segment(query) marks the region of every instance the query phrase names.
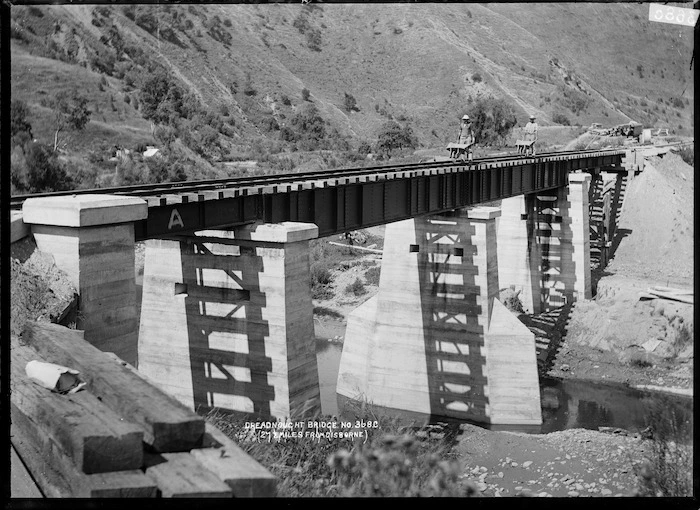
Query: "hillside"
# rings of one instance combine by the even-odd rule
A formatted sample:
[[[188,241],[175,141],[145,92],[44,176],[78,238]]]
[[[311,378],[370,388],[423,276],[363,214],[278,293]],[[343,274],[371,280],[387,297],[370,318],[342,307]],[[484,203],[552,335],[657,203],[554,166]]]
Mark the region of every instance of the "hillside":
[[[90,5],[14,6],[11,11],[12,98],[27,102],[35,138],[48,143],[53,137],[47,98],[59,90],[77,90],[87,96],[92,115],[85,133],[71,141],[70,150],[82,154],[115,145],[159,144],[144,111],[142,85],[154,66],[162,66],[178,86],[201,102],[201,119],[189,131],[199,134],[202,125],[216,121],[221,148],[216,155],[200,154],[209,161],[250,157],[252,147],[273,154],[290,147],[290,128],[298,129],[299,114],[314,106],[322,120],[322,136],[333,143],[306,149],[358,147],[361,142],[375,143],[381,126],[391,119],[411,128],[421,147],[440,147],[453,137],[460,116],[479,95],[494,96],[511,103],[521,126],[532,111],[542,126],[554,125],[564,117],[572,124],[587,125],[595,121],[610,126],[633,119],[650,126],[669,127],[679,134],[692,135],[694,86],[689,64],[693,49],[692,30],[648,21],[646,4],[390,4],[152,5],[94,6]],[[347,108],[347,96],[357,101],[353,108]]]

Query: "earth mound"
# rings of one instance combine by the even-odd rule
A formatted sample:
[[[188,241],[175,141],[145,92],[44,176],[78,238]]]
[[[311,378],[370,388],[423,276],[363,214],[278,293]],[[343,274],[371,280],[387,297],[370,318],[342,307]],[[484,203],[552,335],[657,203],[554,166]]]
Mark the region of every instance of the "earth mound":
[[[648,279],[666,286],[692,287],[694,269],[693,262],[694,237],[693,216],[694,182],[694,169],[672,152],[662,158],[653,158],[646,164],[642,173],[629,183],[617,232],[623,236],[607,271],[615,274]]]

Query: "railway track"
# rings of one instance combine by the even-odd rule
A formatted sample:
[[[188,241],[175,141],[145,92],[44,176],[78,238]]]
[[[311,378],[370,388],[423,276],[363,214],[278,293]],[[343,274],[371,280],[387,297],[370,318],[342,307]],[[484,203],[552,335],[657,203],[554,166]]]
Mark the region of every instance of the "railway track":
[[[264,189],[280,187],[301,186],[323,186],[333,182],[345,184],[360,179],[379,180],[433,172],[439,169],[448,172],[467,167],[478,169],[487,168],[517,161],[525,164],[549,161],[577,156],[582,158],[604,154],[619,154],[623,149],[564,151],[545,153],[527,157],[510,155],[476,158],[470,163],[448,160],[356,168],[350,168],[288,174],[225,178],[206,180],[174,182],[91,189],[19,195],[11,197],[10,209],[20,209],[25,200],[31,198],[64,196],[90,194],[110,194],[140,197],[148,200],[149,204],[159,202],[164,204],[174,195],[189,195],[192,200],[203,200],[204,195],[196,196],[207,192],[220,192],[218,198],[210,193],[206,193],[208,199],[224,198],[224,191],[238,190],[244,194],[260,193]]]

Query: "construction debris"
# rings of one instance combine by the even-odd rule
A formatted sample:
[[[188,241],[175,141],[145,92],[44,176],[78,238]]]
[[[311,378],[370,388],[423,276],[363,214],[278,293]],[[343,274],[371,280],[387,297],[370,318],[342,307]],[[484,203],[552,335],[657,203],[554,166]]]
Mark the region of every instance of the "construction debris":
[[[688,290],[665,287],[660,287],[657,286],[648,288],[646,292],[641,292],[639,296],[639,300],[662,299],[677,301],[690,304],[694,304],[694,294],[693,290]]]

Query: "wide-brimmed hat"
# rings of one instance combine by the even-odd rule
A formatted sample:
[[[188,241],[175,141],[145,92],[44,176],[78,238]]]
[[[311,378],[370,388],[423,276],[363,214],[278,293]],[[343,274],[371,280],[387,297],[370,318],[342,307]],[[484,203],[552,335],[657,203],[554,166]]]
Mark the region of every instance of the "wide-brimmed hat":
[[[529,119],[535,119],[535,115],[531,115],[530,114]]]
[[[464,115],[462,118],[462,120],[470,120],[469,116],[468,115]]]

